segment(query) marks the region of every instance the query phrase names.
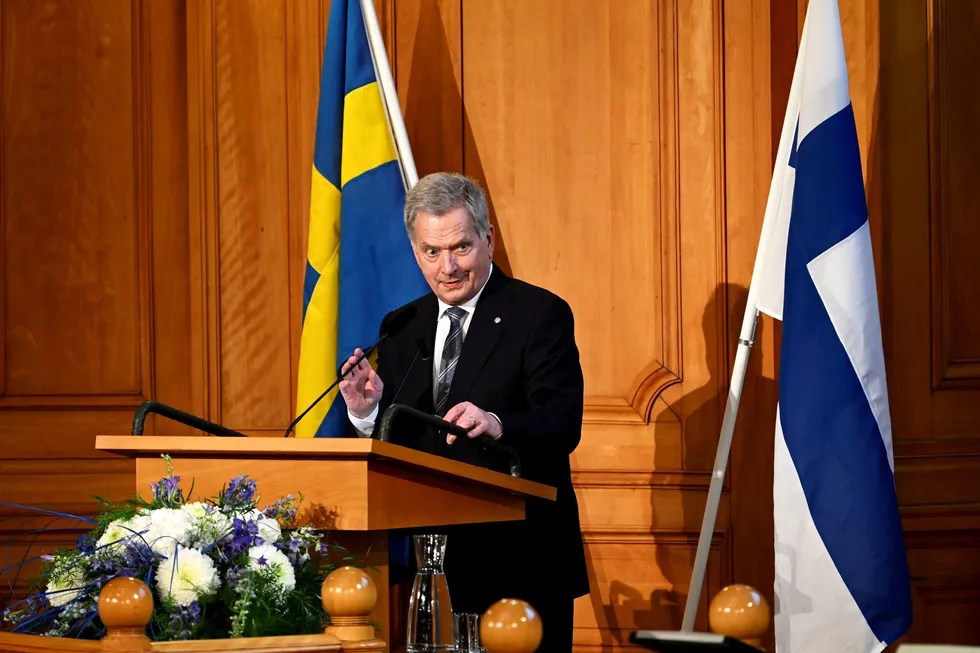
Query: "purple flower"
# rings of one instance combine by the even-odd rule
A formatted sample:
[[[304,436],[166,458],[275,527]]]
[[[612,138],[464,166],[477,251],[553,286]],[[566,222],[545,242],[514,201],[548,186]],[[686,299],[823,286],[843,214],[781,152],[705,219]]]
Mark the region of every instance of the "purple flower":
[[[116,566],[111,560],[94,557],[91,560],[90,567],[91,571],[96,573],[104,571],[108,573],[116,571]]]
[[[94,553],[97,542],[90,534],[86,533],[79,537],[76,543],[76,548],[80,553],[88,555]]]
[[[254,480],[248,478],[248,476],[243,474],[238,476],[233,479],[223,495],[223,499],[225,503],[233,506],[239,506],[245,504],[251,504],[254,498],[256,491],[256,484]]]
[[[267,559],[263,556],[260,556],[257,560],[258,565],[262,566],[266,566],[268,563]]]
[[[302,540],[292,535],[287,542],[281,542],[276,544],[277,549],[283,552],[293,566],[298,566],[303,564],[309,559],[308,555],[304,552],[304,544]],[[322,554],[326,552],[325,545],[321,545],[320,549]]]
[[[231,539],[227,541],[226,546],[229,551],[234,554],[239,554],[248,548],[256,544],[259,533],[257,524],[253,521],[246,521],[237,517],[233,519],[233,529],[231,535]]]
[[[198,602],[194,601],[188,606],[181,607],[175,612],[170,615],[170,628],[175,640],[186,640],[192,638],[194,628],[201,619],[202,610]]]
[[[172,474],[151,485],[155,503],[165,506],[173,506],[179,504],[181,500],[181,496],[179,488],[180,477]]]
[[[266,517],[275,519],[282,523],[292,523],[296,517],[297,509],[294,503],[296,499],[290,494],[267,507],[263,512]]]
[[[243,569],[239,567],[230,567],[227,571],[225,575],[225,581],[228,586],[234,587],[237,585],[241,575],[243,571]]]
[[[157,561],[160,556],[152,551],[148,544],[139,538],[134,538],[126,548],[122,556],[122,560],[119,564],[119,569],[128,569],[136,571],[135,575],[139,575],[139,570],[144,570]]]

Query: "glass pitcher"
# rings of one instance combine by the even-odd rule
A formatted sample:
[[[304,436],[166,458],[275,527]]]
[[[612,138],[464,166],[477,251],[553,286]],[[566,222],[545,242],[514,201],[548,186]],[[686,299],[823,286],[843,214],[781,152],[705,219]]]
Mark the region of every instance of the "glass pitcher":
[[[406,653],[433,653],[454,651],[453,615],[447,581],[443,570],[447,539],[447,535],[429,535],[413,536],[417,570],[409,600],[406,640]]]

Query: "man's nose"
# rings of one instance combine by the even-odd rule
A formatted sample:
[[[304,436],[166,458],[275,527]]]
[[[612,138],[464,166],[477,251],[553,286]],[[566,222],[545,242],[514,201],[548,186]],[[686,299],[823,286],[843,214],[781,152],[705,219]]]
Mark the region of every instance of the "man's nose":
[[[456,257],[453,252],[447,251],[444,255],[442,261],[442,272],[447,275],[451,275],[455,273],[458,267]]]

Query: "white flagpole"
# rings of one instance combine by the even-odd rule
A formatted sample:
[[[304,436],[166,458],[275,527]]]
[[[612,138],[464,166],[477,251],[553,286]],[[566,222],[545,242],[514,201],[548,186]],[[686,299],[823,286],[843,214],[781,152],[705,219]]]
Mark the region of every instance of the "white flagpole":
[[[414,160],[391,71],[373,0],[360,0],[368,42],[372,52],[372,60],[381,91],[381,95],[392,136],[399,159],[406,189],[412,188],[419,180]]]
[[[801,41],[774,166],[771,184],[739,338],[737,350],[704,514],[682,624],[682,631],[692,632],[703,586],[709,551],[727,466],[737,413],[741,397],[749,355],[753,345],[759,312],[758,307],[759,286],[757,282],[763,270],[775,227],[777,214],[782,196],[784,174],[793,143],[798,118],[801,88],[802,55],[806,40],[805,24]]]

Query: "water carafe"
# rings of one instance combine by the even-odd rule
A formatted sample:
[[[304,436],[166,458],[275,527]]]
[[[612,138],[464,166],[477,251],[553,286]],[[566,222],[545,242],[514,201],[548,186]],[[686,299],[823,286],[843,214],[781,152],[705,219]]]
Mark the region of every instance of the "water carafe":
[[[443,570],[447,539],[447,535],[415,535],[413,539],[417,565],[417,571],[410,596],[407,623],[407,653],[433,653],[454,651],[453,616],[447,581]]]

